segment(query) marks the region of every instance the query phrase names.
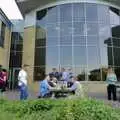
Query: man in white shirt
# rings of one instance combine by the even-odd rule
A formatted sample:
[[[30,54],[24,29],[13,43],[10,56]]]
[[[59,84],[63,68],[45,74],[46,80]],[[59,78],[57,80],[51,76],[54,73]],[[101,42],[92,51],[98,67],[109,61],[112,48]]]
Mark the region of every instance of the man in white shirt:
[[[18,75],[18,85],[20,89],[20,100],[24,100],[27,99],[28,95],[27,84],[27,76],[28,78],[27,73],[27,69],[28,65],[22,65],[22,69],[20,71]]]

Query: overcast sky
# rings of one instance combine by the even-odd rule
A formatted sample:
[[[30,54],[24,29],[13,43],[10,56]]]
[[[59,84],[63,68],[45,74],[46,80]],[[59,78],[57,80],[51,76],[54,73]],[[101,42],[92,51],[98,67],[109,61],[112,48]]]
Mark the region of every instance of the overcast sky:
[[[22,16],[15,2],[15,0],[0,0],[0,7],[4,12],[9,19],[22,19]]]

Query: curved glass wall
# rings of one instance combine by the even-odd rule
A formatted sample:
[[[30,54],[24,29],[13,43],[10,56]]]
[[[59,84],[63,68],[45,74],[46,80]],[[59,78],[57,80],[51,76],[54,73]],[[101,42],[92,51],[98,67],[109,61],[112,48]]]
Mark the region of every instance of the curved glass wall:
[[[114,67],[116,71],[119,71],[120,63],[120,12],[118,9],[111,7],[99,4],[87,3],[72,3],[68,4],[63,4],[44,9],[36,12],[36,31],[35,58],[34,79],[36,80],[42,78],[43,74],[51,72],[52,68],[55,67],[60,71],[61,68],[66,68],[71,67],[73,71],[77,75],[79,75],[80,80],[105,80],[106,67],[110,66]],[[119,78],[119,74],[118,75]]]

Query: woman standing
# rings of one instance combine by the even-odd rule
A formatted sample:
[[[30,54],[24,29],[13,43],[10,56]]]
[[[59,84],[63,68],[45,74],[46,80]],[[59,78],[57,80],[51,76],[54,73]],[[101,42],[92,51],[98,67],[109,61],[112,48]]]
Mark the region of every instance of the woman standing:
[[[108,99],[109,100],[111,100],[111,94],[113,97],[114,102],[116,99],[117,101],[116,92],[116,88],[115,83],[117,82],[117,78],[116,75],[111,67],[109,67],[108,70],[107,77],[106,81],[108,85],[107,87]]]

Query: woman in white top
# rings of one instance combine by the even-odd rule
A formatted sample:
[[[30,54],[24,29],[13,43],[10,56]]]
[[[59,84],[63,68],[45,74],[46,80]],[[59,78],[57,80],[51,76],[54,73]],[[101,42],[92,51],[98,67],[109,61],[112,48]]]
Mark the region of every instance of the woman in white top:
[[[111,94],[113,96],[113,100],[114,100],[118,99],[116,97],[116,86],[115,85],[117,81],[117,79],[116,75],[111,67],[109,67],[108,70],[106,81],[108,85],[107,88],[108,96],[108,100],[111,100]]]

